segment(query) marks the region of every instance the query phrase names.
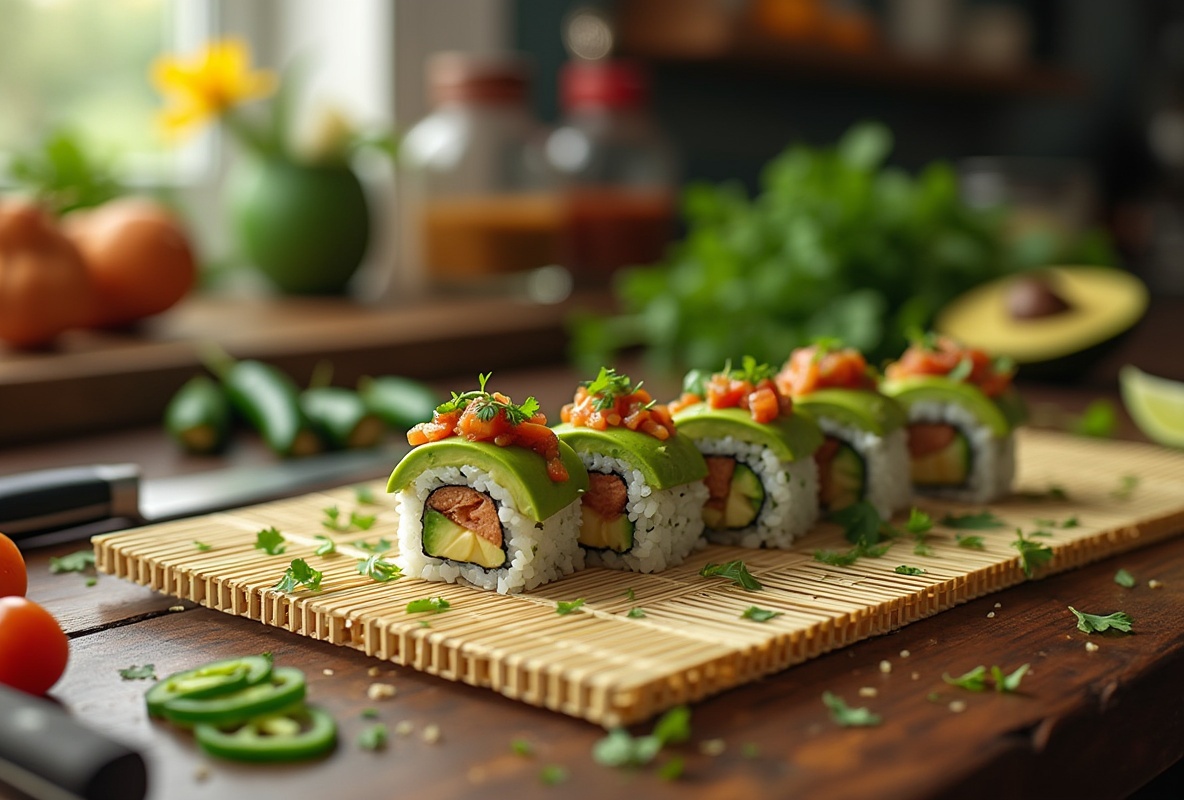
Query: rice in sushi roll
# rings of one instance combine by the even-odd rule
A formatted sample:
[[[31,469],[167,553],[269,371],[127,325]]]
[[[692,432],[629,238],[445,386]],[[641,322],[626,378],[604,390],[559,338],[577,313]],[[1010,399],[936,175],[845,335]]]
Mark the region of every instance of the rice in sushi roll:
[[[899,360],[887,366],[881,390],[901,403],[907,414],[911,480],[916,491],[962,502],[985,503],[1009,494],[1015,470],[1014,430],[1024,419],[1023,404],[1011,384],[1012,365],[992,359],[980,350],[965,348],[949,338],[929,335],[911,344]]]
[[[824,444],[813,455],[819,469],[819,499],[822,513],[833,512],[862,501],[868,501],[885,520],[897,511],[908,508],[912,495],[904,411],[897,401],[878,392],[878,377],[859,351],[825,342],[793,351],[776,379],[779,389],[793,399],[795,408],[813,417],[825,436]]]
[[[582,516],[579,540],[586,553],[587,564],[646,573],[656,572],[681,563],[700,541],[704,527],[701,510],[709,495],[703,480],[709,471],[701,454],[686,437],[678,435],[667,408],[655,404],[647,391],[613,370],[602,368],[595,380],[585,382],[577,390],[574,401],[562,409],[562,424],[555,428],[560,440],[573,448],[589,472],[589,488],[582,498]]]
[[[774,369],[746,357],[740,370],[730,368],[706,378],[695,372],[688,374],[681,399],[670,406],[680,434],[692,440],[707,462],[709,498],[703,509],[706,536],[711,542],[748,547],[787,547],[810,528],[818,517],[818,471],[812,455],[824,440],[817,424],[809,417],[794,412],[792,400],[779,392],[773,380]]]
[[[518,406],[503,395],[484,391],[488,375],[481,376],[480,390],[457,395],[437,408],[431,421],[416,426],[407,433],[412,449],[393,471],[387,490],[396,493],[399,528],[398,564],[406,576],[450,583],[462,582],[504,594],[531,589],[582,568],[585,559],[578,543],[580,496],[588,486],[587,472],[571,447],[559,442],[533,398]]]

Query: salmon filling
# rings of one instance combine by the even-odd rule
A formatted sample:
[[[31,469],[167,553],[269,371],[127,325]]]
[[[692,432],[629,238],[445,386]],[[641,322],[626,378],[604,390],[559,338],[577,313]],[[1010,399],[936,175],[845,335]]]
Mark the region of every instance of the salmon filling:
[[[582,546],[595,549],[606,549],[624,553],[632,548],[634,527],[626,514],[628,494],[624,480],[621,476],[611,473],[589,472],[589,489],[581,498],[581,525],[579,541]]]
[[[479,537],[499,548],[503,545],[503,530],[498,514],[495,502],[487,495],[465,486],[444,486],[433,491],[427,499],[426,506],[440,513],[457,525],[474,533]]]
[[[710,496],[704,505],[702,513],[706,528],[716,530],[730,530],[746,528],[754,522],[764,502],[764,489],[759,479],[750,467],[729,456],[705,456],[709,474],[704,480]]]
[[[489,496],[467,486],[444,486],[433,491],[427,498],[423,515],[422,549],[425,555],[462,563],[472,563],[487,569],[497,568],[505,564],[507,557],[503,545],[504,535],[496,504]]]
[[[970,476],[973,458],[973,451],[965,434],[955,426],[944,423],[913,423],[908,426],[908,445],[911,462],[911,480],[915,485],[937,487],[958,487],[966,484]]]

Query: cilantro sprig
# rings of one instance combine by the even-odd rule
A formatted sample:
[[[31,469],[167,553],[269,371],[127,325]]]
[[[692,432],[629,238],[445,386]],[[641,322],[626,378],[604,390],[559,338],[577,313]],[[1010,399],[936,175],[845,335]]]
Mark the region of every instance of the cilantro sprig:
[[[513,426],[527,421],[538,413],[540,405],[533,395],[520,404],[499,400],[485,388],[492,373],[484,373],[478,375],[479,385],[478,390],[461,393],[452,392],[451,399],[436,408],[436,414],[445,414],[463,410],[475,403],[477,418],[483,422],[491,422],[499,412],[504,412],[508,422]]]
[[[1026,663],[1010,673],[1004,673],[1001,667],[994,665],[988,670],[985,666],[981,665],[958,677],[952,677],[948,674],[943,674],[943,679],[947,684],[973,692],[984,692],[991,686],[999,693],[1014,693],[1018,692],[1021,681],[1030,668],[1030,664]]]
[[[737,585],[749,591],[756,591],[762,589],[762,584],[750,574],[744,562],[740,560],[736,560],[722,564],[707,563],[699,572],[700,576],[707,577],[718,577],[727,578]]]
[[[630,395],[640,389],[643,381],[633,385],[629,377],[616,372],[615,368],[601,367],[596,378],[582,383],[590,396],[594,398],[592,402],[593,408],[599,411],[604,411],[612,408],[617,397]]]
[[[1053,557],[1052,549],[1037,542],[1025,538],[1021,529],[1016,528],[1017,539],[1010,544],[1019,551],[1021,566],[1026,577],[1032,578],[1036,568],[1050,561]]]
[[[263,551],[269,555],[279,555],[285,552],[286,546],[285,539],[277,528],[272,526],[257,532],[254,547]]]
[[[1069,605],[1068,609],[1077,617],[1077,628],[1086,633],[1103,632],[1111,629],[1124,633],[1131,633],[1133,619],[1127,614],[1120,611],[1105,615],[1098,615],[1081,612]]]
[[[652,762],[665,745],[686,742],[691,737],[690,720],[690,709],[685,706],[678,706],[668,711],[657,721],[651,734],[643,736],[633,736],[623,728],[614,729],[605,737],[596,742],[593,748],[593,758],[599,765],[612,767],[643,766]]]
[[[827,690],[822,696],[823,703],[827,706],[834,721],[842,727],[871,727],[881,724],[882,718],[865,707],[855,708],[849,707],[842,698]]]
[[[449,609],[451,605],[449,601],[442,597],[436,596],[414,600],[409,602],[406,607],[406,613],[441,613]]]
[[[940,523],[942,526],[958,530],[987,530],[1007,527],[1006,523],[989,511],[981,511],[983,512],[958,515],[945,514]]]
[[[398,565],[383,558],[381,553],[375,553],[366,559],[359,561],[357,567],[358,573],[366,576],[377,582],[384,583],[403,576],[402,570]]]
[[[730,360],[726,363],[723,372],[732,380],[746,381],[755,385],[766,379],[771,379],[777,374],[777,368],[771,364],[758,362],[752,355],[744,355],[739,369],[733,369]]]
[[[312,591],[319,591],[323,576],[322,572],[313,568],[303,559],[298,559],[293,560],[279,581],[273,588],[286,593],[294,592],[298,588],[302,586]]]

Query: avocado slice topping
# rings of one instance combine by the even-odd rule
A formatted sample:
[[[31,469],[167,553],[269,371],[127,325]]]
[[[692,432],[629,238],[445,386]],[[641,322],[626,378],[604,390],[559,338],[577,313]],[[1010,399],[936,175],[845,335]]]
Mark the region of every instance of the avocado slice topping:
[[[787,417],[781,416],[769,423],[759,423],[753,420],[748,410],[739,408],[712,409],[705,403],[696,403],[672,415],[680,434],[696,439],[732,437],[740,441],[767,447],[782,461],[791,461],[809,456],[822,444],[823,435],[816,422],[807,413],[794,413]]]
[[[592,452],[626,461],[641,472],[647,484],[657,491],[701,480],[707,475],[707,466],[702,456],[689,438],[678,434],[664,441],[647,434],[625,428],[610,428],[603,431],[564,423],[553,427],[559,438],[578,452]]]
[[[907,419],[904,409],[895,399],[873,391],[829,388],[815,391],[794,399],[795,408],[808,412],[816,418],[829,418],[839,424],[860,429],[882,437],[902,427]]]
[[[440,467],[470,465],[488,472],[497,483],[509,491],[519,513],[535,521],[544,521],[574,501],[588,486],[587,472],[577,454],[566,444],[559,442],[560,455],[569,475],[568,481],[554,482],[548,477],[545,461],[541,455],[527,448],[513,446],[501,447],[490,442],[471,442],[459,437],[415,446],[394,469],[388,482],[387,492],[397,492],[408,486],[423,472]]]
[[[994,437],[1005,437],[1018,425],[1022,414],[1022,406],[1018,400],[1018,395],[1000,395],[1007,400],[1005,405],[990,398],[974,385],[949,379],[943,376],[915,376],[893,381],[885,381],[881,386],[883,392],[899,401],[906,410],[914,403],[928,401],[955,404],[967,410],[982,424],[988,427]]]

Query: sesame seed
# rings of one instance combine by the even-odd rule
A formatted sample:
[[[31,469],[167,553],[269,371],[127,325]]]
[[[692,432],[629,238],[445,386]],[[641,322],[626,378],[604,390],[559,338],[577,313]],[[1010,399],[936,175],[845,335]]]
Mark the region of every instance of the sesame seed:
[[[717,738],[702,741],[699,745],[700,752],[709,756],[718,756],[724,753],[726,749],[726,743],[724,739]]]
[[[996,615],[994,611],[990,611],[992,612],[988,612],[987,617],[988,618],[994,618]]]
[[[919,672],[913,671],[910,676],[911,680],[915,681],[919,680],[921,676]]]
[[[168,611],[173,612],[181,612],[185,611],[185,607],[182,605],[177,605],[169,607]]]
[[[1085,642],[1085,648],[1087,652],[1095,652],[1099,650],[1099,646],[1093,642]]]
[[[892,664],[887,660],[882,660],[879,665],[880,672],[885,674],[890,673],[892,669]]]
[[[961,713],[965,711],[967,707],[966,702],[961,700],[953,700],[948,705],[949,710],[954,713]]]
[[[196,782],[203,782],[208,780],[211,774],[210,768],[207,764],[201,763],[195,769],[193,775]]]
[[[371,666],[367,671],[368,676],[373,677],[377,677],[380,673],[380,668],[376,666]]]
[[[1148,587],[1152,589],[1157,589],[1162,587],[1163,583],[1161,581],[1154,579],[1148,580]]]
[[[334,675],[334,670],[330,668],[326,668],[322,670],[322,675],[330,677]]]
[[[903,658],[908,658],[911,654],[909,650],[905,649],[900,651],[900,657]]]
[[[861,687],[858,691],[859,697],[875,698],[878,694],[878,690],[874,687],[869,686],[865,687]]]
[[[408,720],[402,720],[396,724],[394,730],[397,735],[402,736],[408,736],[413,730],[413,723]]]
[[[396,689],[393,685],[381,683],[373,683],[367,689],[367,697],[371,700],[377,700],[386,699],[392,697],[396,694]]]
[[[1002,606],[1001,602],[997,602],[994,604],[994,608],[998,609],[1002,607]]]
[[[433,744],[439,741],[441,737],[441,732],[439,726],[431,723],[422,732],[421,737],[426,743]]]

